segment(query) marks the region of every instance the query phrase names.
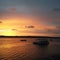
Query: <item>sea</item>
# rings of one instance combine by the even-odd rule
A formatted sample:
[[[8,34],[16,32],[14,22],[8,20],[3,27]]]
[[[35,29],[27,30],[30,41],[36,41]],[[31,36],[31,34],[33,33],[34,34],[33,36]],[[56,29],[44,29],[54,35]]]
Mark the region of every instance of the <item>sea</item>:
[[[38,41],[36,40],[41,38],[0,38],[0,60],[48,60],[50,59],[46,59],[44,58],[52,55],[59,54],[60,54],[60,38],[59,40],[57,39],[53,39],[51,42],[50,39],[48,39],[49,41],[49,45],[47,46],[40,46],[32,43]],[[25,41],[20,41],[22,40],[27,40]],[[52,58],[52,60],[53,60],[53,59]]]

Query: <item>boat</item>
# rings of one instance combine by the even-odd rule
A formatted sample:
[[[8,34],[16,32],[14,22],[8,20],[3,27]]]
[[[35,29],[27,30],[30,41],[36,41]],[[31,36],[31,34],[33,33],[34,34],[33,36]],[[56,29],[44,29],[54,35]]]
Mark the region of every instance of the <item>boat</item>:
[[[53,41],[53,38],[49,38],[49,41]]]
[[[28,41],[26,40],[19,40],[22,41]]]
[[[37,42],[33,42],[33,44],[40,45],[41,46],[45,46],[49,44],[49,41],[47,40],[40,40]]]

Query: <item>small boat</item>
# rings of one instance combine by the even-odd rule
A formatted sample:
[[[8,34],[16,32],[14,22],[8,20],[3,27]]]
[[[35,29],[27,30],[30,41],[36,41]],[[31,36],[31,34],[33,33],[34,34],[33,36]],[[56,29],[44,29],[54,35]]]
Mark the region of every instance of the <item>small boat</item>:
[[[26,40],[19,40],[22,41],[28,41]]]
[[[45,46],[49,44],[49,41],[47,40],[40,40],[37,42],[33,42],[33,44],[40,45],[41,46]]]
[[[53,39],[50,39],[50,41],[53,41]]]
[[[54,41],[52,39],[49,41]]]

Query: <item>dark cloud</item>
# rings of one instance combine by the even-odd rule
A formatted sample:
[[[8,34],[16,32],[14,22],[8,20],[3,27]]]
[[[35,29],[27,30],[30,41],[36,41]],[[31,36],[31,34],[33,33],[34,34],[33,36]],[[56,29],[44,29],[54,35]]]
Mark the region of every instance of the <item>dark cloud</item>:
[[[60,26],[56,27],[56,28],[60,29]]]
[[[10,8],[9,7],[8,12],[12,12],[12,13],[17,11],[16,8]]]
[[[1,24],[3,22],[1,21],[0,21]]]
[[[56,34],[60,34],[60,27],[56,27],[56,29],[47,29],[46,32],[49,33]]]
[[[31,25],[27,26],[24,27],[26,28],[35,28],[35,26]]]
[[[17,31],[17,29],[12,29],[13,31]]]
[[[54,8],[53,11],[56,12],[60,12],[60,8]]]

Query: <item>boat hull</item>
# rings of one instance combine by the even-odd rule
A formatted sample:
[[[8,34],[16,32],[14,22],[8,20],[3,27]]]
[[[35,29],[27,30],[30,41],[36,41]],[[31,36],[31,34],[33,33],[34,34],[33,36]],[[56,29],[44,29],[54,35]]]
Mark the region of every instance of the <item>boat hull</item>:
[[[50,43],[47,41],[42,41],[40,42],[33,42],[33,44],[44,46],[48,45]]]

